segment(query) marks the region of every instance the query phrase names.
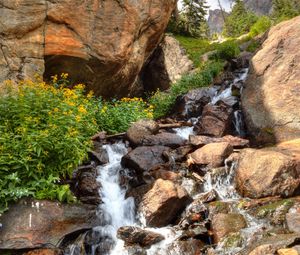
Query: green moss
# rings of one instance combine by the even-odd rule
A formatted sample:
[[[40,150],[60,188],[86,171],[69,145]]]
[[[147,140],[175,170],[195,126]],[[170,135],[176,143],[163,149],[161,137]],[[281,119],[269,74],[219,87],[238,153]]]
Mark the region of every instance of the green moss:
[[[267,216],[271,216],[272,214],[276,212],[276,211],[279,207],[283,207],[283,211],[285,211],[281,213],[284,214],[293,206],[294,203],[295,202],[289,199],[283,199],[283,200],[272,203],[262,206],[257,209],[255,214],[256,214],[258,218],[263,218]]]
[[[235,248],[237,247],[241,247],[243,242],[243,239],[240,233],[233,233],[223,239],[223,244],[225,249]]]

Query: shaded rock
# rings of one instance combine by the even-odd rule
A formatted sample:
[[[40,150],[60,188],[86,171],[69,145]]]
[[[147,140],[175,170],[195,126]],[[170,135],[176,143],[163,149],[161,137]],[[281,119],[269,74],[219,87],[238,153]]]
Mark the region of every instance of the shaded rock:
[[[166,35],[162,41],[158,46],[145,64],[140,75],[140,79],[142,80],[143,86],[146,91],[155,91],[158,89],[165,90],[169,88],[171,84],[175,82],[180,79],[183,74],[187,73],[193,69],[193,63],[188,57],[185,51],[174,37]]]
[[[217,105],[215,105],[207,104],[203,109],[202,115],[198,122],[196,124],[194,129],[198,135],[206,135],[210,136],[221,137],[225,135],[230,133],[232,129],[233,113],[233,111],[231,107],[221,102]]]
[[[213,88],[203,88],[195,89],[190,91],[186,94],[177,98],[174,106],[171,112],[176,116],[183,118],[187,118],[188,119],[192,117],[197,117],[201,116],[202,111],[205,105],[206,105],[210,102],[216,91],[216,88],[211,87]]]
[[[215,200],[216,200],[217,196],[218,196],[215,190],[214,189],[210,191],[205,193],[201,193],[194,199],[201,201],[202,203],[206,203],[211,202]]]
[[[169,150],[169,148],[164,146],[140,146],[142,147],[138,147],[130,152],[122,158],[122,166],[134,169],[138,173],[142,174],[143,172],[147,171],[155,166],[165,163],[164,159],[163,158],[163,152],[167,150]]]
[[[169,159],[167,160],[170,162],[176,161],[174,162],[181,162],[185,160],[188,153],[189,153],[194,150],[194,147],[191,145],[185,145],[171,151],[164,153],[164,156]]]
[[[238,232],[242,229],[248,226],[244,218],[241,214],[230,213],[228,214],[220,213],[213,216],[212,221],[212,229],[214,237],[214,242],[216,243],[220,242],[223,238],[227,236],[228,234]]]
[[[192,164],[207,165],[211,167],[218,167],[224,165],[224,162],[227,157],[233,152],[233,148],[230,144],[226,142],[221,142],[223,143],[214,143],[208,144],[188,155],[188,164]]]
[[[98,95],[102,95],[106,97],[125,96],[134,91],[132,85],[145,62],[161,40],[163,34],[175,5],[174,0],[160,1],[151,1],[147,0],[130,2],[108,1],[99,2],[95,0],[87,1],[76,0],[72,1],[65,0],[61,1],[29,0],[11,0],[2,2],[0,22],[1,26],[0,77],[0,82],[7,79],[32,78],[36,72],[48,78],[55,74],[68,73],[72,83],[84,83]]]
[[[232,135],[227,135],[223,137],[219,138],[206,136],[200,136],[190,135],[189,140],[192,145],[197,146],[201,146],[212,143],[218,143],[225,142],[229,143],[232,147],[239,148],[248,147],[249,145],[249,140],[238,137],[230,136]]]
[[[156,233],[152,231],[145,230],[137,227],[128,226],[124,226],[124,227],[119,228],[117,233],[117,237],[122,240],[125,241],[125,245],[130,245],[137,244],[143,247],[148,247],[165,239],[163,235]]]
[[[160,133],[155,135],[152,135],[144,136],[142,140],[142,145],[145,146],[152,146],[156,145],[167,146],[172,148],[176,148],[185,144],[186,140],[179,136],[173,133],[165,132]]]
[[[155,121],[151,120],[139,120],[131,125],[128,130],[127,129],[126,135],[131,144],[132,144],[135,146],[143,145],[142,144],[143,138],[146,136],[157,134],[159,130],[159,126],[158,125]]]
[[[37,249],[39,250],[35,250],[24,253],[24,255],[61,255],[63,254],[62,251],[61,251],[57,249]]]
[[[142,213],[148,226],[161,227],[170,224],[185,207],[190,200],[188,194],[185,189],[180,186],[173,183],[174,182],[158,179],[154,184],[151,190],[148,191],[144,196],[142,201],[139,206],[138,211]]]
[[[97,175],[97,170],[95,166],[93,165],[89,165],[87,166],[83,166],[79,167],[73,179],[75,183],[72,183],[71,188],[74,193],[79,200],[84,203],[97,205],[101,202],[101,198],[99,192],[100,184],[96,181]]]
[[[268,34],[267,40],[263,43],[262,47],[251,60],[250,72],[243,91],[242,98],[242,106],[248,130],[249,130],[256,142],[272,143],[296,139],[300,137],[300,113],[298,109],[300,104],[300,51],[296,50],[300,42],[300,16],[288,21],[283,22],[272,28]]]
[[[12,206],[11,205],[9,210],[0,217],[0,221],[3,225],[0,234],[0,249],[31,249],[38,248],[55,247],[65,236],[75,232],[85,231],[99,224],[99,220],[96,216],[96,207],[79,204],[62,204],[55,202],[46,201],[42,200],[40,201],[28,199],[23,199]]]
[[[104,149],[102,143],[95,141],[92,143],[94,144],[94,148],[92,152],[91,150],[89,153],[89,158],[94,161],[98,164],[106,164],[110,161],[109,160],[108,154],[105,148]]]
[[[243,51],[234,61],[232,64],[234,69],[236,69],[247,68],[249,65],[250,61],[253,56],[253,53],[249,52]]]
[[[202,254],[201,250],[204,246],[205,244],[200,240],[192,239],[188,239],[190,240],[181,241],[177,241],[174,243],[169,247],[168,248],[168,252],[169,250],[170,254],[175,254],[194,255],[200,255]]]
[[[290,208],[289,212],[285,215],[286,219],[286,223],[289,230],[290,231],[295,233],[299,233],[300,235],[300,208],[299,204],[296,204],[296,205],[291,208]]]
[[[242,196],[246,196],[252,198],[257,198],[280,195],[281,196],[291,196],[300,184],[299,174],[297,167],[297,163],[293,158],[273,149],[263,149],[259,150],[251,149],[244,149],[241,154],[240,157],[235,178],[236,186],[238,191]]]

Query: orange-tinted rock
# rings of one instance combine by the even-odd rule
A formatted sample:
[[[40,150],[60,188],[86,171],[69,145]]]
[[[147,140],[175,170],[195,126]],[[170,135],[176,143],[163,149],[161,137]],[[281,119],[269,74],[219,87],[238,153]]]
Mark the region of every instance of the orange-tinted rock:
[[[21,79],[27,77],[33,78],[34,73],[44,74],[44,64],[46,68],[45,76],[48,78],[52,75],[59,73],[66,72],[70,74],[70,79],[75,82],[83,82],[96,93],[108,97],[117,95],[122,96],[135,92],[132,86],[138,75],[145,61],[157,46],[161,39],[175,4],[174,0],[160,1],[162,0],[120,1],[110,0],[106,1],[90,0],[86,1],[78,0],[63,0],[59,1],[41,0],[5,0],[1,2],[0,29],[1,33],[0,44],[0,82],[6,79]]]
[[[30,251],[24,254],[25,255],[62,255],[62,252],[56,249],[40,249],[36,250]]]
[[[288,21],[283,22],[272,28],[268,34],[267,40],[263,43],[262,47],[253,58],[251,62],[250,73],[245,85],[242,95],[242,103],[248,130],[258,142],[279,142],[299,138],[300,136],[300,113],[299,109],[300,103],[300,52],[299,48],[300,40],[300,16]]]

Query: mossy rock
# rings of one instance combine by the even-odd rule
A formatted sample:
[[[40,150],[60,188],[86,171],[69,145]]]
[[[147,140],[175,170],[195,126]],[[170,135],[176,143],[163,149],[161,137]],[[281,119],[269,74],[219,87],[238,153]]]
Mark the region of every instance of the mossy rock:
[[[226,237],[223,241],[223,247],[226,249],[230,249],[240,247],[242,247],[244,239],[243,238],[241,234],[241,233],[236,232],[238,233],[233,233]]]

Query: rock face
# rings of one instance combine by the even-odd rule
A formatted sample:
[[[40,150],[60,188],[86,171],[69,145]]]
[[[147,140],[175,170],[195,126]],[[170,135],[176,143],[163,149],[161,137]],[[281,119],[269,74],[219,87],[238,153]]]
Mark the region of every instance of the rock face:
[[[48,78],[52,75],[64,72],[70,74],[70,79],[75,82],[82,82],[94,90],[96,94],[110,97],[115,95],[122,96],[129,94],[134,87],[131,87],[145,62],[160,41],[163,33],[175,4],[174,0],[161,1],[157,0],[125,1],[110,0],[106,1],[90,0],[85,1],[79,0],[64,0],[60,1],[46,0],[3,0],[0,6],[0,29],[1,33],[0,40],[0,82],[6,79],[21,79],[27,77],[33,78],[34,73],[43,74],[45,68],[44,76]]]
[[[224,16],[226,17],[228,16],[228,13],[224,12],[224,15],[223,17],[222,11],[220,9],[216,9],[214,10],[209,10],[208,24],[210,32],[211,35],[216,34],[214,33],[220,34],[222,33],[224,25],[224,20]]]
[[[47,247],[51,248],[55,247],[63,238],[65,236],[72,233],[89,229],[99,224],[95,211],[96,207],[86,206],[77,204],[75,205],[66,205],[48,201],[22,200],[20,202],[11,206],[8,212],[5,213],[0,219],[2,226],[0,230],[0,249],[24,249],[43,248]]]
[[[190,198],[186,190],[180,186],[174,184],[173,182],[160,179],[158,179],[154,184],[151,190],[146,193],[142,201],[139,206],[139,212],[141,212],[145,218],[147,226],[160,227],[165,226],[171,223],[185,207],[190,199]]]
[[[267,40],[263,44],[262,48],[253,58],[251,62],[250,71],[242,97],[242,104],[246,122],[248,129],[258,142],[277,142],[300,138],[300,113],[299,109],[300,101],[300,52],[299,48],[300,40],[300,16],[294,19],[281,23],[270,30]]]
[[[241,195],[253,198],[258,198],[270,196],[291,196],[298,187],[300,182],[299,175],[299,167],[293,157],[290,156],[291,154],[286,155],[278,151],[274,149],[264,149],[260,150],[250,149],[244,149],[242,152],[238,163],[238,167],[235,178],[237,189]]]
[[[245,6],[248,10],[250,10],[259,15],[266,15],[271,13],[272,9],[272,1],[274,0],[244,0]]]
[[[193,69],[193,65],[192,61],[188,58],[184,49],[180,45],[178,41],[174,38],[170,36],[165,36],[163,40],[156,49],[145,65],[140,75],[140,79],[142,80],[143,86],[146,91],[155,91],[158,89],[164,90],[169,88],[171,84],[175,82],[180,79],[183,74],[187,73]]]

